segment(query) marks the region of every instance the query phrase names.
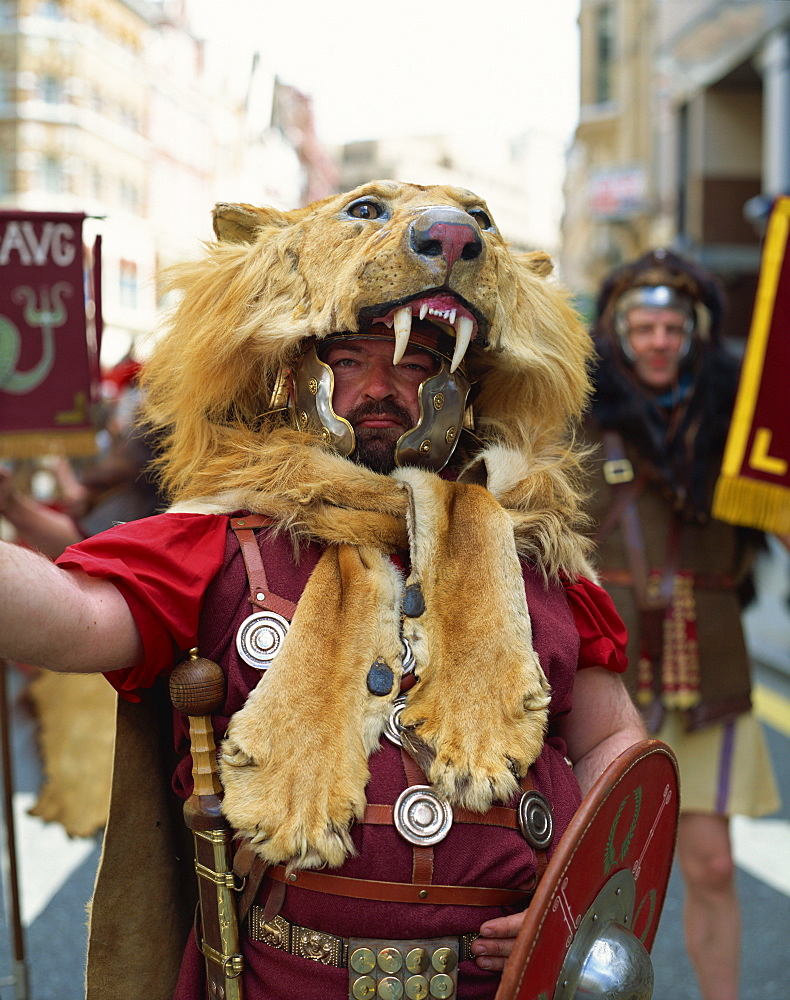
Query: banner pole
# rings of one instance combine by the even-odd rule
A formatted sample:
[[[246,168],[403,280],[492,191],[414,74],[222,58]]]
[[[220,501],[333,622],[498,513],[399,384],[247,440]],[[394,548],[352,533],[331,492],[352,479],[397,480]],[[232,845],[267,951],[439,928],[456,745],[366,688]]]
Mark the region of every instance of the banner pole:
[[[13,980],[16,1000],[28,1000],[28,973],[25,955],[25,946],[21,915],[15,830],[13,810],[13,774],[10,735],[10,717],[7,692],[7,663],[0,657],[0,755],[2,759],[2,774],[5,832],[3,867],[8,882],[7,891],[9,919],[13,948]]]

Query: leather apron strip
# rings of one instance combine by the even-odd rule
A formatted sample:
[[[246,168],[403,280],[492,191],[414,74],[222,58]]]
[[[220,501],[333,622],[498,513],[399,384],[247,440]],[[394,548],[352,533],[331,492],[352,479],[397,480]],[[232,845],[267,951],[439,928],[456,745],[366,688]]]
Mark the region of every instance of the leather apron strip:
[[[433,876],[434,862],[434,855],[433,846],[413,845],[412,881],[416,884],[431,884]],[[401,757],[409,787],[428,784],[427,779],[419,766],[405,749],[401,746]]]
[[[243,517],[230,519],[230,525],[236,534],[245,564],[250,588],[250,603],[260,610],[272,611],[291,621],[296,609],[295,603],[270,592],[267,578],[256,536],[253,529],[271,524],[272,520],[262,515],[248,515]]]
[[[250,841],[245,839],[240,844],[234,857],[233,870],[242,887],[237,903],[239,922],[243,921],[256,899],[261,884],[270,866],[252,847]],[[285,886],[278,886],[282,893],[277,894],[273,891],[268,898],[275,897],[276,913],[280,910],[284,897]],[[267,912],[267,920],[274,915]]]
[[[532,898],[532,891],[463,886],[425,885],[376,881],[344,877],[311,870],[297,870],[288,874],[285,866],[278,865],[268,869],[267,876],[273,880],[304,889],[352,898],[388,902],[418,903],[450,905],[483,906],[524,905]]]

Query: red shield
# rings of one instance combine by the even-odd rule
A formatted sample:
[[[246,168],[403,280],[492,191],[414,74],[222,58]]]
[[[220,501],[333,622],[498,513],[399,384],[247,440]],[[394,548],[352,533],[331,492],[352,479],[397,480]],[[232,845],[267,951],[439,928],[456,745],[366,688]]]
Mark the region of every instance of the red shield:
[[[674,851],[679,810],[678,775],[675,757],[666,745],[653,739],[634,744],[611,764],[588,793],[563,836],[536,891],[503,974],[495,1000],[551,1000],[568,950],[584,915],[603,888],[620,870],[630,870],[635,884],[635,900],[631,930],[649,952],[652,947],[667,888]]]

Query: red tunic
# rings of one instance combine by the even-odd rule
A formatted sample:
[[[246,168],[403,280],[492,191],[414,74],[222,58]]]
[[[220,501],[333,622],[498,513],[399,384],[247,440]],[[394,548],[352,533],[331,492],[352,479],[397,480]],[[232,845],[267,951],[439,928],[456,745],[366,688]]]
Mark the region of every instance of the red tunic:
[[[135,688],[147,686],[179,659],[178,653],[197,645],[203,655],[221,664],[228,680],[225,708],[214,720],[218,738],[261,676],[238,657],[235,646],[236,630],[250,612],[246,573],[238,544],[225,516],[167,514],[112,529],[65,552],[58,563],[110,579],[124,593],[144,640],[145,661],[130,670],[107,675],[124,697],[133,698]],[[551,720],[569,711],[576,666],[604,666],[618,671],[625,668],[623,627],[606,593],[586,579],[574,585],[545,585],[541,576],[525,564],[524,583],[532,624],[534,645],[552,688]],[[343,937],[358,936],[398,939],[458,935],[477,930],[483,921],[512,911],[506,908],[385,903],[325,895],[289,885],[281,914],[292,922]],[[514,888],[528,883],[536,868],[536,855],[518,831],[481,825],[456,823],[434,850],[434,884]],[[328,968],[245,938],[245,989],[248,1000],[300,997],[304,1000],[330,1000],[348,997],[348,970]],[[412,881],[412,849],[391,826],[356,824],[351,833],[358,853],[335,872],[344,876],[394,882]],[[534,786],[552,803],[555,824],[554,847],[580,802],[579,789],[565,758],[565,743],[551,733],[531,773]],[[289,540],[258,532],[271,591],[296,603],[322,551],[317,545],[307,545],[294,565]],[[407,784],[399,751],[383,737],[380,751],[371,756],[367,802],[392,804]],[[500,977],[466,961],[460,967],[458,996],[464,1000],[493,998]],[[202,962],[192,938],[184,962],[176,1000],[192,1000],[201,993]],[[192,791],[186,720],[175,715],[176,747],[184,755],[174,777],[174,789],[184,797]],[[316,664],[317,682],[328,682],[332,664]],[[271,885],[265,879],[259,902],[263,902]]]

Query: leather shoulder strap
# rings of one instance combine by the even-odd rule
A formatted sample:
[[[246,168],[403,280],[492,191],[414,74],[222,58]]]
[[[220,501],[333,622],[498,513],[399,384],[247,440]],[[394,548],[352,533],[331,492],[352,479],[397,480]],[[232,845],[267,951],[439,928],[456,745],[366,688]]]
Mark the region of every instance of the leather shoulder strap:
[[[270,592],[269,585],[254,528],[271,524],[272,520],[261,515],[249,515],[238,518],[231,518],[230,525],[236,534],[245,564],[249,583],[251,605],[259,610],[269,610],[281,615],[290,621],[293,617],[297,604]]]

